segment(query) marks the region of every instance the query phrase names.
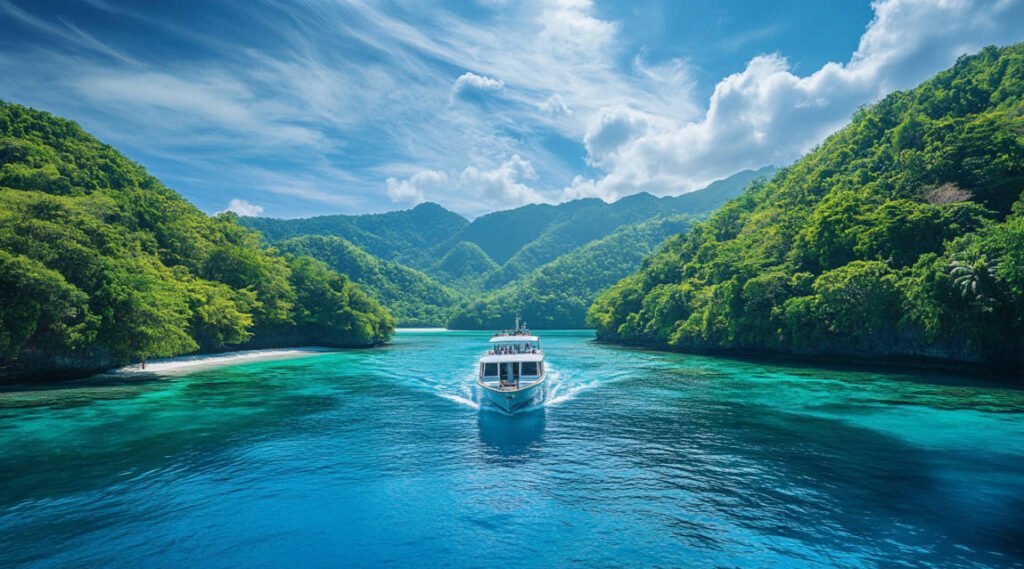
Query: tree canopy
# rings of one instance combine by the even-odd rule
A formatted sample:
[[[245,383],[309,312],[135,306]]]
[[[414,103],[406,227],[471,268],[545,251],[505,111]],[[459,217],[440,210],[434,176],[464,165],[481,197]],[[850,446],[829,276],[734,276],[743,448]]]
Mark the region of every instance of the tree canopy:
[[[861,109],[847,126],[769,182],[753,186],[684,236],[672,239],[644,262],[642,268],[600,295],[587,316],[602,340],[694,351],[753,351],[848,356],[913,356],[1004,365],[1024,361],[1022,275],[1024,151],[1024,44],[1001,49],[987,48],[911,91],[893,93],[875,105]]]
[[[28,361],[39,373],[60,368],[62,361],[76,360],[95,367],[133,360],[251,344],[268,344],[286,328],[293,342],[367,346],[385,340],[394,326],[392,317],[348,280],[310,265],[311,259],[283,256],[262,244],[259,234],[239,226],[234,215],[207,216],[118,152],[85,133],[77,124],[23,106],[0,102],[0,324],[0,375],[12,377],[25,372]],[[327,279],[330,296],[308,275],[311,271]]]

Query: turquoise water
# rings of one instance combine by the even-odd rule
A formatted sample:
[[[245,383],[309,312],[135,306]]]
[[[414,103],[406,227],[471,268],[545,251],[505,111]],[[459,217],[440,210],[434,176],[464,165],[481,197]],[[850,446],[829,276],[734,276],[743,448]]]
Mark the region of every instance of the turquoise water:
[[[43,390],[0,393],[0,567],[221,567],[258,566],[638,567],[1003,567],[1024,566],[1024,390],[940,374],[872,372],[800,367],[637,351],[595,344],[587,332],[545,333],[543,337],[553,375],[546,405],[510,417],[477,404],[472,374],[487,333],[400,333],[389,347],[232,366],[157,380],[120,380],[113,386],[90,381]]]

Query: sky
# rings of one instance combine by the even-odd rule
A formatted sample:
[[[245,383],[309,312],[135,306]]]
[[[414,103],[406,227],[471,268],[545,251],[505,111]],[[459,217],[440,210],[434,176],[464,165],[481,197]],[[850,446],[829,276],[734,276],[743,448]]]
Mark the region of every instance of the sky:
[[[70,119],[133,159],[209,214],[224,211],[283,218],[388,211],[431,200],[469,217],[526,204],[595,197],[610,201],[639,192],[677,196],[744,169],[791,163],[844,125],[858,108],[898,89],[910,88],[985,45],[1005,45],[1024,40],[1024,0],[924,0],[739,2],[546,0],[408,1],[281,0],[141,2],[107,0],[0,0],[0,99],[39,108]]]

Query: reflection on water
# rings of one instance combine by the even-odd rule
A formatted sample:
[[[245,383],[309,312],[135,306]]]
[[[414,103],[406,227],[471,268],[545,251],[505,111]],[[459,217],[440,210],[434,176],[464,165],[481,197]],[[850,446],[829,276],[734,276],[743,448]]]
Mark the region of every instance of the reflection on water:
[[[546,411],[542,406],[534,406],[510,415],[499,411],[493,411],[488,408],[482,408],[478,415],[478,427],[479,439],[487,453],[508,458],[528,458],[541,448],[545,431]]]

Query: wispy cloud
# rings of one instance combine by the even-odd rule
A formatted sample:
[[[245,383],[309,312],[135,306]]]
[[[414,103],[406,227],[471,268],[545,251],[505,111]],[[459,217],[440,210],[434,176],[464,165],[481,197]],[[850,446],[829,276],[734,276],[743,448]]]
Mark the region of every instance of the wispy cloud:
[[[63,18],[56,18],[56,24],[35,16],[6,0],[0,0],[0,10],[15,20],[55,40],[62,40],[75,47],[87,49],[124,63],[135,63],[135,60],[97,39]]]
[[[950,64],[957,55],[989,43],[1006,43],[1024,38],[1022,0],[880,0],[856,52],[844,63],[830,63],[807,75],[797,76],[782,53],[753,58],[740,73],[721,78],[708,100],[699,101],[693,62],[677,54],[654,56],[619,23],[601,16],[588,0],[533,0],[489,3],[470,14],[416,3],[381,3],[358,0],[232,3],[212,1],[202,6],[203,16],[109,0],[90,0],[79,8],[95,10],[103,19],[58,15],[27,1],[0,0],[0,26],[36,37],[39,41],[0,44],[0,96],[68,115],[147,166],[207,211],[220,211],[231,198],[260,204],[268,215],[376,211],[430,199],[470,214],[525,203],[594,195],[609,199],[642,190],[664,193],[681,193],[743,168],[790,161],[846,121],[855,108],[894,88],[907,87]],[[782,33],[771,24],[723,40],[722,49],[745,46]],[[94,27],[101,19],[125,34]]]

